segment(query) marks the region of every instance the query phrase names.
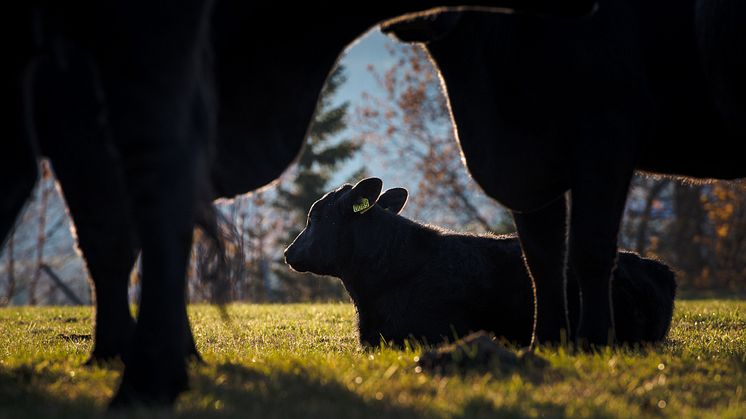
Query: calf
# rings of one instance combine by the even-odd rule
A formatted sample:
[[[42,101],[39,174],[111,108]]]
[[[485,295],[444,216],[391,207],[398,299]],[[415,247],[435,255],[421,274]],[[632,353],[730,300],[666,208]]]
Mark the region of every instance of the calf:
[[[374,346],[383,340],[399,344],[411,337],[434,343],[456,336],[465,336],[469,331],[486,330],[524,346],[531,341],[534,304],[532,283],[524,264],[518,239],[514,236],[477,235],[456,233],[432,226],[423,225],[398,215],[407,201],[408,193],[404,188],[391,188],[381,195],[382,180],[368,177],[354,186],[347,184],[327,194],[311,206],[306,227],[285,251],[286,262],[295,270],[339,277],[352,298],[357,310],[361,343]],[[615,301],[614,307],[619,341],[630,343],[661,341],[666,335],[671,321],[676,284],[673,273],[665,264],[627,252],[621,252],[612,284]],[[576,283],[569,283],[567,295],[571,297],[568,305],[570,318],[575,321],[579,314],[578,288]],[[555,318],[558,327],[565,319]]]

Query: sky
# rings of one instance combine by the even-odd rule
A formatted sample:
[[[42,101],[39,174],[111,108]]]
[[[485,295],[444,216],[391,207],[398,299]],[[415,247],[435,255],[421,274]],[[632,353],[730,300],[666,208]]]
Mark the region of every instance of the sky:
[[[396,41],[381,33],[377,28],[374,28],[361,37],[346,50],[340,60],[340,65],[344,66],[346,70],[347,82],[340,87],[335,98],[335,104],[340,104],[346,102],[350,103],[350,111],[354,111],[355,104],[360,102],[363,93],[380,94],[384,93],[368,70],[368,66],[372,64],[381,69],[390,68],[395,62],[395,58],[387,51],[386,46],[395,45]],[[331,183],[336,185],[342,183],[355,171],[364,164],[368,169],[370,175],[382,178],[387,186],[400,186],[386,182],[387,178],[394,180],[387,172],[382,165],[375,161],[361,161],[363,155],[359,153],[353,160],[338,171]],[[349,126],[337,136],[341,139],[348,138],[355,135],[353,128]]]
[[[375,81],[367,70],[368,64],[373,64],[380,68],[387,68],[394,64],[395,60],[386,49],[386,45],[395,45],[397,42],[383,34],[375,28],[362,36],[345,51],[340,62],[347,70],[347,82],[338,91],[338,102],[359,100],[362,93],[366,91],[370,92],[379,90]]]

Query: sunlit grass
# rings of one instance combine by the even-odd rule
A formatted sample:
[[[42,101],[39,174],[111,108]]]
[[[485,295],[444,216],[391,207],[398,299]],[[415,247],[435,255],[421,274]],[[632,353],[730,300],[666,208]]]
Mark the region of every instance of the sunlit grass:
[[[213,306],[194,306],[190,313],[198,346],[208,364],[191,366],[192,390],[179,399],[175,412],[176,417],[255,417],[259,418],[316,417],[332,418],[549,416],[590,417],[746,417],[746,351],[746,301],[702,300],[678,302],[669,343],[651,348],[607,350],[596,354],[573,354],[560,348],[540,348],[540,352],[552,365],[544,371],[530,369],[433,375],[418,370],[413,360],[418,351],[383,348],[364,351],[357,343],[353,306],[345,304],[273,305],[229,305],[230,321],[226,324]],[[116,388],[121,366],[107,368],[82,366],[90,349],[91,310],[87,308],[8,308],[0,310],[0,418],[41,417],[77,418],[103,416],[106,403]],[[154,413],[141,411],[127,416],[152,417]]]

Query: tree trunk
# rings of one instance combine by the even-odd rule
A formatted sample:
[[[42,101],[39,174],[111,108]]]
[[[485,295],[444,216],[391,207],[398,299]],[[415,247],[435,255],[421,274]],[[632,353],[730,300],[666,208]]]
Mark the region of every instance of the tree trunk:
[[[639,220],[634,248],[637,253],[643,256],[647,246],[648,234],[648,229],[652,211],[653,203],[669,183],[668,181],[656,181],[650,188],[647,195],[644,208]]]
[[[704,229],[707,223],[707,215],[701,201],[702,185],[675,184],[674,195],[674,203],[675,219],[672,226],[667,247],[671,251],[668,257],[682,273],[679,279],[682,285],[691,285],[700,278],[708,265],[707,260],[703,252],[702,242],[705,233]]]
[[[42,161],[41,165],[42,171],[42,178],[40,184],[40,201],[38,217],[38,231],[36,249],[36,266],[31,280],[29,286],[29,292],[28,305],[38,305],[37,292],[37,287],[41,276],[44,259],[44,249],[46,242],[46,219],[49,195],[54,184],[50,180],[50,173],[47,161]]]

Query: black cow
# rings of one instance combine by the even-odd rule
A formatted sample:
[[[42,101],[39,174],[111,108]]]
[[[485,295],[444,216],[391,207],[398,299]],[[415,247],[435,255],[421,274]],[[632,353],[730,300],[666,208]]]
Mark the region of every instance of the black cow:
[[[408,12],[463,3],[458,1],[379,2],[362,12],[357,6],[346,12],[333,2],[288,5],[227,0],[219,2],[212,16],[210,0],[186,2],[92,1],[64,5],[51,2],[28,2],[6,8],[2,39],[4,58],[2,85],[7,133],[0,158],[0,237],[5,240],[36,179],[36,157],[43,154],[51,158],[70,209],[96,290],[96,338],[92,360],[125,354],[125,373],[114,403],[142,402],[170,403],[187,384],[184,357],[194,352],[184,303],[184,275],[194,221],[212,198],[246,192],[274,180],[298,154],[324,80],[342,50],[360,34],[382,20]],[[568,0],[559,6],[554,1],[474,1],[465,2],[477,6],[515,5],[544,14],[570,15],[588,13],[591,0]],[[129,312],[126,296],[128,274],[138,249],[142,249],[143,289],[137,327]],[[211,16],[216,25],[211,37],[208,25]],[[217,129],[218,143],[209,141]],[[208,75],[214,71],[217,86]]]
[[[389,189],[379,197],[383,182],[377,178],[366,178],[353,187],[347,184],[327,194],[311,206],[306,227],[285,251],[286,261],[294,270],[340,277],[357,308],[360,343],[377,346],[381,339],[398,344],[411,337],[435,343],[474,331],[486,330],[522,345],[530,344],[534,314],[534,299],[532,283],[522,259],[520,245],[516,236],[473,235],[457,233],[417,223],[398,215],[406,203],[408,192],[402,188]],[[671,322],[676,286],[674,274],[665,264],[622,251],[613,282],[618,339],[629,344],[660,341],[665,338]],[[579,312],[576,282],[568,285],[569,315],[575,322]],[[558,329],[565,321],[564,317],[550,319]]]
[[[90,239],[86,250],[95,257],[92,272],[105,276],[131,266],[136,246],[142,249],[143,280],[137,327],[132,324],[126,298],[126,282],[97,283],[100,319],[113,318],[125,327],[111,331],[110,337],[119,334],[131,344],[121,383],[113,403],[145,402],[170,403],[187,384],[185,357],[189,346],[186,321],[185,274],[200,189],[197,179],[207,177],[207,151],[215,118],[208,101],[210,89],[203,58],[208,48],[211,1],[203,0],[152,3],[143,1],[79,2],[64,5],[51,2],[25,2],[6,9],[2,40],[4,56],[2,87],[7,130],[0,161],[2,199],[0,207],[0,236],[4,240],[36,177],[36,157],[41,151],[64,157],[53,162],[68,191],[80,190],[74,206],[76,219],[85,219],[86,235],[106,245],[98,250]]]
[[[537,337],[541,340],[554,340],[561,334],[555,319],[565,315],[560,299],[566,274],[577,276],[582,290],[582,313],[576,336],[580,344],[607,344],[613,327],[610,280],[617,253],[617,237],[631,176],[635,170],[699,178],[735,179],[746,176],[746,17],[746,2],[735,0],[714,1],[700,0],[600,0],[596,14],[578,19],[555,19],[524,14],[444,13],[409,21],[403,20],[384,29],[407,41],[430,41],[425,45],[441,72],[461,147],[469,170],[485,192],[512,210],[525,258],[536,283],[538,304]]]

